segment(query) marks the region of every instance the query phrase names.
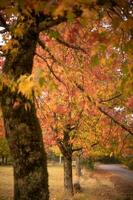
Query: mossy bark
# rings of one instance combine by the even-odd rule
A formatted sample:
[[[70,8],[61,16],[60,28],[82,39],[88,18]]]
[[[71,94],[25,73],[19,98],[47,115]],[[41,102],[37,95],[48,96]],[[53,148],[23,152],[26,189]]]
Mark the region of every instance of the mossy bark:
[[[43,144],[41,128],[36,114],[35,106],[34,102],[31,102],[25,98],[22,94],[15,92],[11,91],[9,87],[5,85],[2,92],[2,101],[1,103],[7,140],[8,142],[13,160],[14,174],[14,200],[49,200],[48,183],[47,162],[46,155]],[[13,53],[12,49],[16,47],[14,45],[8,53],[3,70],[3,73],[10,76],[16,80],[22,75],[27,74],[32,72],[33,62],[34,55],[36,47],[36,42],[38,38],[37,28],[34,23],[27,28],[26,22],[24,22],[26,28],[24,33],[23,38],[13,38],[13,40],[17,40],[19,44],[17,47],[17,52]],[[25,110],[24,104],[29,101],[31,107],[29,110]]]

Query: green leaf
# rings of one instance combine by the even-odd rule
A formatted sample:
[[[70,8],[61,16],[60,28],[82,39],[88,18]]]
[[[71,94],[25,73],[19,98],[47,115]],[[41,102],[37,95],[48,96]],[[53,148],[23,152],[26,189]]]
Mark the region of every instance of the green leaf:
[[[88,25],[88,19],[84,17],[81,17],[80,22],[80,24],[84,26]]]
[[[52,81],[49,81],[49,84],[48,84],[50,91],[53,91],[57,89],[57,85],[53,82],[55,81],[50,80]]]
[[[67,21],[69,22],[73,22],[75,18],[75,15],[72,11],[68,10],[67,15]]]
[[[106,45],[101,43],[99,47],[99,51],[102,53],[105,53],[107,47],[106,46]]]
[[[49,33],[49,37],[52,38],[58,39],[60,36],[59,32],[58,31],[50,30]]]
[[[99,63],[99,59],[97,54],[91,57],[91,65],[94,66],[98,65]]]
[[[133,49],[133,43],[129,42],[125,44],[123,49],[125,52],[129,52],[128,51]]]
[[[40,77],[39,79],[39,83],[40,87],[43,87],[45,82],[45,81],[44,77]]]
[[[124,75],[128,75],[129,72],[128,67],[128,63],[129,62],[125,61],[122,66],[122,73],[123,71]]]

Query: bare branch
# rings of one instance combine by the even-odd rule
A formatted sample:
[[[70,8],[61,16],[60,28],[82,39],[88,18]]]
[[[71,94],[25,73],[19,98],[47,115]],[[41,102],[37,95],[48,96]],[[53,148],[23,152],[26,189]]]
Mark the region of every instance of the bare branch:
[[[130,128],[126,126],[115,118],[115,117],[111,115],[101,107],[99,106],[97,106],[96,102],[93,101],[89,95],[86,95],[86,97],[88,100],[90,102],[97,107],[98,110],[108,117],[114,122],[118,125],[123,129],[129,133],[133,136],[133,132],[129,129]],[[75,83],[77,87],[80,91],[84,92],[84,90],[83,86],[79,85],[80,84]]]
[[[59,78],[60,77],[56,75],[52,67],[52,65],[49,65],[48,61],[42,56],[37,53],[36,54],[37,56],[43,60],[46,64],[49,70],[56,79],[57,81],[61,83],[66,87],[66,84]]]
[[[60,64],[59,62],[50,51],[48,47],[40,40],[38,40],[38,44],[42,47],[42,49],[48,52],[52,60],[57,63]]]
[[[115,96],[108,99],[98,101],[100,102],[98,103],[103,103],[108,102],[120,97],[121,96],[123,95],[121,94],[119,94]]]
[[[98,145],[99,143],[100,142],[96,142],[92,144],[91,145],[92,149],[93,147]]]
[[[111,119],[112,119],[113,123],[114,122],[122,128],[133,136],[133,132],[127,127],[119,121],[116,119],[106,111],[101,107],[98,107],[99,111],[100,111],[104,114]]]
[[[69,43],[61,39],[57,38],[56,41],[57,41],[61,44],[69,48],[76,50],[81,51],[86,54],[88,53],[84,50],[84,49],[79,46],[76,46]]]
[[[83,148],[81,147],[77,148],[72,149],[72,152],[78,151],[82,151]]]

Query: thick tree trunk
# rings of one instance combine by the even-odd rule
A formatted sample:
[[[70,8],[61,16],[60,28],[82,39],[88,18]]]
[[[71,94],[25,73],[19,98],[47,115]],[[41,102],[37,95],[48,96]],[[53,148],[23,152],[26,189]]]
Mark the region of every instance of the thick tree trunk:
[[[35,107],[34,102],[31,102],[25,98],[22,94],[18,94],[17,92],[12,92],[8,86],[4,86],[2,93],[2,103],[1,103],[3,114],[5,130],[6,130],[6,137],[8,141],[13,161],[14,173],[14,200],[49,200],[48,184],[48,180],[46,156],[43,145],[42,134],[39,122],[36,115]],[[36,47],[36,42],[38,38],[38,33],[33,23],[29,28],[25,21],[25,32],[23,38],[17,39],[19,44],[17,53],[13,53],[11,49],[8,54],[5,63],[3,71],[6,75],[9,75],[16,80],[18,78],[22,75],[32,72],[33,60]],[[31,107],[29,110],[25,110],[24,104],[28,101]]]

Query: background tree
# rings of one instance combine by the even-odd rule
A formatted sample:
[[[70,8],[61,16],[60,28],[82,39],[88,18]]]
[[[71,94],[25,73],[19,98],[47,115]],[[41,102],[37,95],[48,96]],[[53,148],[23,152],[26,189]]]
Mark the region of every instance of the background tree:
[[[0,155],[1,159],[0,164],[5,165],[3,164],[7,165],[8,163],[8,159],[10,156],[10,152],[9,147],[5,138],[4,137],[0,137]]]

